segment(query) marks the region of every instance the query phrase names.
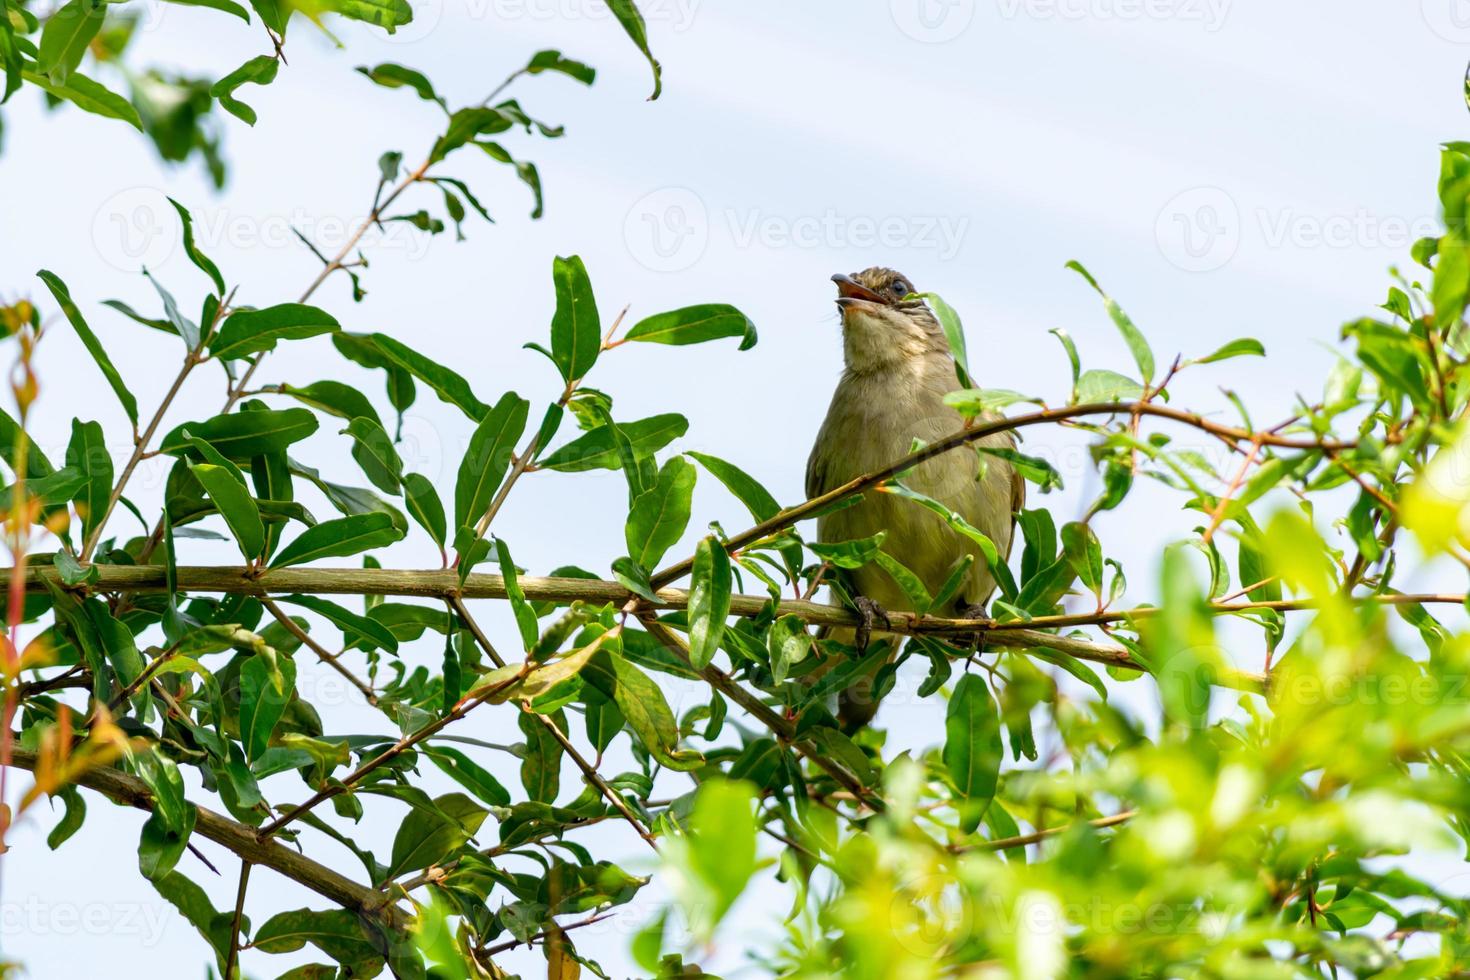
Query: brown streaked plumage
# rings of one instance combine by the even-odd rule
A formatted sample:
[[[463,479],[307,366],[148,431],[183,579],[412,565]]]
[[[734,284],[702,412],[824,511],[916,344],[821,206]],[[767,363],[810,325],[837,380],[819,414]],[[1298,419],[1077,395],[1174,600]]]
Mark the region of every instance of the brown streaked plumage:
[[[943,402],[944,395],[961,387],[942,327],[906,277],[888,268],[872,268],[849,276],[835,275],[842,320],[845,367],[809,458],[805,491],[811,498],[909,453],[915,439],[930,442],[964,427],[964,418]],[[917,574],[932,594],[939,591],[956,561],[968,552],[976,559],[970,579],[957,598],[958,611],[986,603],[996,585],[975,543],[949,528],[939,516],[911,502],[883,493],[868,493],[860,503],[818,518],[818,538],[825,543],[851,540],[887,531],[882,549]],[[906,485],[949,506],[994,541],[1003,556],[1009,553],[1015,515],[1024,502],[1024,482],[1006,461],[959,448],[919,465],[903,479]],[[851,586],[868,602],[890,610],[906,609],[908,602],[900,587],[875,563],[851,572]],[[838,704],[844,728],[858,727],[871,719],[877,708],[862,682],[846,691]],[[1012,447],[1014,441],[1008,432],[978,440],[981,446]],[[852,636],[833,635],[850,643]]]

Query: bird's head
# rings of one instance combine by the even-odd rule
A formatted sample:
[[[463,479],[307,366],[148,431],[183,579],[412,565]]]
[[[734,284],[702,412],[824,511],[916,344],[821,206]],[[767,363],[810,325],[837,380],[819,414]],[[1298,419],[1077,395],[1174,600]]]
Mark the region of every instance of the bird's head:
[[[947,355],[949,350],[942,328],[934,314],[916,292],[908,278],[893,269],[874,267],[851,275],[839,274],[831,277],[838,290],[837,304],[842,316],[845,358],[848,369],[861,372],[892,366],[907,359],[935,354]]]

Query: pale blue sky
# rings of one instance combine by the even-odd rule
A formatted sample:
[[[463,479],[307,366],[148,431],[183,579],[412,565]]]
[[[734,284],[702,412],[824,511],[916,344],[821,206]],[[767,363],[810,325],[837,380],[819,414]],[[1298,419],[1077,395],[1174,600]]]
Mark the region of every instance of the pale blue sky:
[[[285,231],[292,222],[327,244],[368,210],[380,152],[393,148],[418,161],[441,123],[435,107],[366,82],[351,67],[393,60],[425,71],[455,105],[478,101],[534,50],[552,45],[600,69],[590,92],[558,76],[523,80],[513,91],[533,115],[568,126],[565,140],[516,145],[542,168],[548,214],[530,223],[528,195],[510,174],[466,154],[444,170],[468,180],[500,224],[467,223],[468,242],[399,234],[369,250],[368,300],[354,307],[343,277],[315,296],[350,329],[388,331],[463,372],[487,401],[509,387],[540,401],[560,388],[547,364],[520,346],[547,333],[552,255],[583,255],[605,316],[630,303],[634,317],[694,302],[732,301],[757,321],[762,342],[744,354],[729,343],[682,349],[618,349],[589,381],[614,395],[622,419],[677,409],[692,421],[681,447],[717,452],[756,473],[785,503],[799,499],[806,454],[840,365],[830,273],[891,264],[962,310],[980,383],[1062,398],[1067,366],[1048,328],[1066,327],[1090,366],[1131,367],[1095,296],[1062,263],[1081,259],[1150,336],[1160,357],[1204,353],[1241,334],[1260,337],[1272,356],[1197,369],[1175,396],[1197,407],[1220,408],[1217,386],[1237,388],[1268,419],[1326,372],[1340,325],[1383,299],[1390,264],[1408,265],[1409,242],[1434,230],[1437,143],[1467,132],[1459,81],[1470,53],[1470,4],[1205,0],[894,0],[890,3],[662,0],[645,6],[667,87],[651,104],[646,66],[606,13],[588,0],[433,0],[396,40],[344,22],[338,51],[296,22],[276,84],[239,93],[261,116],[253,130],[228,119],[229,187],[215,195],[194,166],[169,171],[129,128],[67,110],[48,117],[30,88],[5,107],[6,152],[0,159],[0,291],[36,294],[35,268],[62,274],[147,410],[176,366],[176,346],[97,305],[112,296],[152,309],[152,290],[135,272],[142,260],[195,309],[203,283],[175,244],[163,192],[193,209],[204,245],[250,304],[294,300],[315,272],[315,262]],[[0,945],[36,976],[202,974],[203,944],[135,872],[138,819],[91,798],[87,827],[54,856],[41,842],[51,818],[19,828],[4,862]],[[520,562],[538,573],[572,560],[600,569],[623,548],[620,475],[532,476],[497,520]],[[215,76],[265,49],[264,32],[213,12],[149,2],[138,56]],[[57,329],[43,344],[38,439],[58,449],[74,413],[116,426],[121,416],[71,333]],[[1100,526],[1109,551],[1131,560],[1140,598],[1152,576],[1143,556],[1195,523],[1157,493]],[[447,489],[469,428],[423,392],[406,425],[405,459]],[[337,360],[325,343],[271,356],[260,378],[302,384],[327,377],[360,382],[385,411],[380,382]],[[1053,456],[1069,487],[1048,504],[1070,516],[1093,487],[1076,437],[1032,431],[1027,450]],[[741,962],[748,937],[773,928],[762,903],[747,900],[712,962],[725,973]],[[252,913],[309,903],[312,897],[264,871],[252,879]],[[206,843],[223,880],[186,858],[182,865],[224,908],[232,900],[237,864]],[[693,533],[716,518],[734,531],[743,514],[708,480],[698,493]],[[184,394],[174,419],[214,411],[220,379],[208,373]],[[629,930],[605,928],[585,948],[621,974]],[[329,730],[382,729],[372,712],[347,703]],[[477,737],[515,739],[507,714],[465,723]],[[388,555],[402,567],[431,563],[430,548],[410,541]],[[913,745],[936,743],[932,704],[916,710]],[[349,466],[342,442],[324,425],[316,451]],[[270,977],[298,959],[253,957],[246,970]],[[646,867],[630,836],[611,830],[608,842]],[[162,469],[143,472],[143,500],[157,495]],[[435,194],[420,188],[405,203],[440,210]],[[278,799],[304,796],[301,785],[277,780]],[[229,560],[229,551],[199,548],[196,560]],[[504,609],[482,614],[505,636]],[[353,874],[346,852],[322,850]],[[508,964],[535,973],[537,956]]]

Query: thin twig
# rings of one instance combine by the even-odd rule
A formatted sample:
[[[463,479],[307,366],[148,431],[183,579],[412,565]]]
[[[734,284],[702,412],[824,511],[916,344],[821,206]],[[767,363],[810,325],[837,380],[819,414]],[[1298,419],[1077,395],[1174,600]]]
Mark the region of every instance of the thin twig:
[[[611,788],[597,771],[575,747],[550,717],[531,711],[531,716],[556,740],[581,771],[586,779],[618,810],[621,815],[647,844],[657,852],[657,842],[632,812],[621,795]],[[449,600],[459,617],[476,641],[497,666],[504,666],[504,662],[460,598],[456,596]],[[621,630],[621,626],[616,626],[613,631],[602,634],[596,642],[600,643]]]
[[[150,443],[167,412],[190,374],[205,359],[202,353],[234,295],[233,288],[219,305],[210,324],[201,324],[200,339],[195,348],[187,352],[182,365],[143,431],[136,436],[134,448],[111,490],[102,514],[87,537],[77,558],[84,564],[89,560],[101,538],[104,528],[122,496],[137,466],[147,456]]]
[[[270,868],[343,907],[397,926],[405,925],[408,917],[381,893],[347,878],[335,870],[277,842],[257,840],[256,829],[223,816],[203,806],[198,806],[194,833],[197,837],[213,841],[252,863]],[[148,787],[140,779],[113,768],[95,768],[82,773],[76,780],[79,785],[97,791],[118,804],[152,811],[152,797]],[[40,763],[36,753],[17,748],[12,765],[34,771]]]
[[[519,682],[533,665],[529,661],[522,672],[502,682],[488,687],[472,696],[465,697],[447,714],[402,737],[387,749],[362,764],[340,782],[319,791],[302,803],[291,808],[259,829],[256,836],[263,841],[325,801],[348,791],[369,774],[400,756],[404,752],[461,718],[479,704]]]
[[[276,619],[279,624],[315,653],[320,661],[331,667],[347,680],[362,693],[370,705],[377,706],[378,698],[372,687],[341,664],[338,655],[333,654],[316,641],[290,617],[269,597],[259,596],[259,600],[265,609]]]
[[[1070,830],[1074,825],[1069,824],[1057,827],[1044,829],[1033,833],[1006,838],[985,841],[969,845],[956,845],[949,848],[953,853],[962,853],[975,850],[994,851],[1006,850],[1029,846]],[[1138,810],[1128,810],[1109,816],[1088,821],[1088,825],[1098,829],[1110,827],[1126,822],[1138,814]]]
[[[818,747],[805,740],[797,739],[794,725],[771,709],[727,675],[711,664],[697,672],[710,684],[741,707],[772,731],[780,741],[788,745],[827,773],[865,805],[876,812],[885,810],[884,802],[866,790],[857,778],[824,754]],[[647,631],[684,663],[692,669],[687,647],[683,640],[649,612],[640,612],[639,617]]]
[[[1214,422],[1194,413],[1145,402],[1117,402],[1071,405],[982,423],[939,439],[879,469],[859,477],[803,503],[783,510],[769,519],[726,539],[726,548],[733,553],[748,545],[785,529],[849,497],[874,488],[897,475],[958,447],[997,433],[1088,416],[1147,415],[1190,425],[1212,435],[1233,447],[1240,442],[1259,440],[1265,445],[1302,450],[1351,450],[1357,443],[1319,439],[1295,439],[1272,432],[1256,432]],[[692,557],[658,571],[651,579],[656,590],[686,575],[692,570]]]
[[[224,973],[224,980],[235,980],[235,969],[240,949],[239,942],[244,906],[252,863],[242,859],[235,907],[232,919],[227,958]]]

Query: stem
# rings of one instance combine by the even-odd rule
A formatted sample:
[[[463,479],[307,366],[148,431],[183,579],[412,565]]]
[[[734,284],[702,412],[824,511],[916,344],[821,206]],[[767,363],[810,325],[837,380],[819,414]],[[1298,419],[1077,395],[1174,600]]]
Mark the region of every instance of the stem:
[[[1145,402],[1118,402],[1073,405],[986,422],[944,437],[881,468],[859,477],[803,503],[786,509],[771,518],[727,539],[725,548],[732,553],[752,543],[793,525],[846,498],[873,488],[901,473],[956,448],[993,434],[1086,416],[1149,415],[1190,425],[1214,436],[1234,448],[1237,442],[1258,440],[1264,445],[1303,450],[1351,450],[1356,443],[1318,439],[1298,439],[1282,436],[1273,431],[1257,432],[1213,422],[1197,414]],[[694,562],[691,557],[653,574],[652,585],[656,590],[690,573]]]
[[[198,805],[194,833],[219,844],[250,863],[269,867],[340,906],[395,927],[403,927],[408,921],[408,916],[378,891],[348,879],[338,872],[276,842],[258,840],[256,829],[225,817]],[[78,784],[101,793],[116,803],[152,811],[152,799],[147,786],[139,779],[113,768],[94,768],[75,778]],[[38,764],[37,753],[17,748],[13,765],[34,771]]]
[[[657,851],[657,845],[654,839],[628,807],[625,800],[602,779],[596,768],[587,761],[564,734],[549,717],[531,711],[533,716],[573,760],[589,782],[594,785],[648,845]],[[472,616],[460,597],[456,595],[448,600],[453,609],[491,660],[499,667],[505,663]],[[593,644],[599,644],[621,632],[620,624],[599,637]]]
[[[448,725],[460,719],[476,706],[503,690],[519,682],[534,665],[528,661],[517,675],[499,684],[493,685],[473,696],[463,700],[447,714],[404,736],[387,749],[365,763],[339,783],[317,792],[311,797],[260,828],[256,835],[259,840],[263,841],[325,801],[346,792],[368,775]]]
[[[1070,830],[1073,825],[1069,824],[1045,829],[1029,834],[986,841],[971,845],[952,846],[950,850],[955,853],[962,853],[975,850],[998,851],[1028,846]],[[1126,822],[1138,814],[1138,810],[1128,810],[1113,815],[1092,820],[1086,822],[1093,828],[1106,828]]]
[[[347,668],[341,664],[338,656],[331,653],[312,638],[269,597],[261,596],[259,600],[267,611],[286,629],[317,655],[320,661],[331,667],[347,680],[362,693],[370,705],[377,707],[378,699],[372,687],[357,677]]]
[[[232,920],[228,953],[224,973],[224,980],[235,980],[235,970],[240,949],[239,941],[243,912],[250,872],[252,866],[250,862],[242,859],[235,907]]]
[[[305,304],[331,274],[343,267],[345,259],[369,228],[378,222],[383,212],[411,185],[423,179],[424,175],[433,163],[432,159],[426,158],[422,164],[399,182],[381,201],[377,202],[367,217],[349,237],[337,254],[327,262],[301,295],[297,302]],[[251,359],[248,366],[237,383],[231,389],[223,410],[221,414],[228,413],[247,391],[249,382],[267,352],[262,352]]]
[[[697,671],[709,683],[770,729],[779,739],[826,772],[860,801],[876,812],[882,812],[885,808],[883,801],[867,792],[859,780],[836,763],[826,757],[818,747],[806,741],[796,739],[794,725],[766,705],[713,665],[709,665]],[[694,669],[688,654],[688,647],[679,636],[647,612],[640,612],[639,616],[646,629],[679,659]]]

